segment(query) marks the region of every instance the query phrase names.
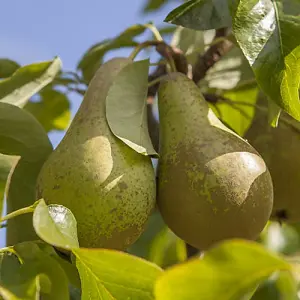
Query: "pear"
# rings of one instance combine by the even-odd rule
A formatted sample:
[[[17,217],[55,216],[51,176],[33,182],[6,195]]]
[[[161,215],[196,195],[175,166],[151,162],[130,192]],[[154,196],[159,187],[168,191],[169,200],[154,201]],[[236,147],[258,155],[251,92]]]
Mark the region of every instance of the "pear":
[[[243,139],[223,125],[208,106],[196,84],[184,75],[179,73],[172,73],[161,82],[158,94],[158,99],[160,122],[160,155],[158,171],[158,205],[165,222],[174,233],[191,245],[202,250],[206,250],[216,243],[225,239],[233,238],[256,239],[262,231],[270,216],[273,202],[273,189],[271,177],[264,161],[254,148]]]
[[[136,241],[142,232],[155,204],[156,191],[154,171],[150,157],[139,154],[113,135],[107,122],[106,115],[106,97],[110,87],[118,73],[132,61],[126,58],[114,58],[101,66],[90,83],[80,107],[63,139],[43,166],[39,175],[37,185],[37,198],[44,198],[47,204],[60,204],[70,209],[73,213],[77,221],[79,243],[81,247],[96,248],[109,248],[123,250]]]
[[[300,161],[299,157],[300,143],[300,123],[295,120],[287,114],[282,112],[278,123],[278,127],[274,128],[269,125],[268,120],[267,112],[257,110],[252,124],[244,137],[257,149],[264,159],[270,171],[272,177],[274,189],[274,205],[271,218],[275,220],[292,223],[300,221],[300,205],[299,201],[300,187]]]

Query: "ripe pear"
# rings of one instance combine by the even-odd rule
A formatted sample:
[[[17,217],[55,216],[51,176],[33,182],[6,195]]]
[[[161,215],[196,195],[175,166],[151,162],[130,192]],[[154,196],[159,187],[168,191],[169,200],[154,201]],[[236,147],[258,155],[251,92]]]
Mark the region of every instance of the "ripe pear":
[[[47,204],[62,204],[72,211],[77,221],[79,243],[81,247],[96,248],[109,248],[123,250],[133,243],[140,236],[155,204],[156,191],[154,171],[150,157],[139,154],[113,135],[107,122],[106,115],[106,97],[110,87],[118,73],[132,61],[126,58],[114,58],[101,66],[90,83],[84,97],[83,101],[68,130],[61,142],[43,166],[38,178],[37,189],[38,198],[44,198]]]
[[[158,206],[166,223],[174,233],[191,245],[201,250],[205,250],[221,240],[233,238],[256,239],[262,231],[270,216],[273,202],[273,189],[271,177],[264,161],[254,148],[243,139],[223,125],[208,106],[196,84],[184,75],[177,73],[173,73],[160,83],[158,98],[160,121],[160,149],[158,193]]]
[[[268,117],[266,112],[257,110],[252,124],[244,137],[257,149],[264,159],[270,171],[272,177],[274,189],[274,205],[271,218],[275,220],[292,223],[300,221],[300,204],[298,200],[300,192],[300,161],[299,157],[300,143],[300,123],[295,120],[283,111],[278,123],[278,127],[274,128],[268,124]]]

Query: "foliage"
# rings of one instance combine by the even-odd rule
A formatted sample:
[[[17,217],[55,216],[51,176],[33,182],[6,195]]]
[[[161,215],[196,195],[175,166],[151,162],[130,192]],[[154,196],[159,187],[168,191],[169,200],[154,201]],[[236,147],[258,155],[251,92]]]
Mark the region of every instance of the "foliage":
[[[0,249],[0,299],[107,299],[111,300],[174,299],[298,299],[300,274],[300,224],[280,224],[271,220],[256,241],[229,240],[216,244],[207,251],[192,256],[189,246],[168,229],[156,208],[150,217],[146,229],[138,241],[125,252],[109,249],[86,249],[80,247],[77,237],[77,225],[75,217],[69,209],[60,205],[47,205],[43,199],[36,199],[35,184],[41,167],[53,149],[47,133],[57,130],[66,130],[71,120],[69,92],[74,92],[83,96],[96,71],[105,60],[105,55],[114,49],[133,48],[133,54],[147,46],[154,46],[161,57],[149,68],[151,60],[138,61],[124,69],[115,81],[108,94],[106,116],[111,130],[120,140],[141,154],[158,158],[150,138],[153,129],[147,121],[148,108],[156,94],[158,82],[167,72],[188,70],[189,76],[198,78],[197,83],[210,106],[219,118],[239,135],[244,136],[253,121],[256,110],[268,108],[259,105],[258,98],[269,104],[268,109],[270,125],[276,127],[281,110],[287,113],[296,121],[300,121],[300,40],[300,1],[244,0],[194,0],[186,1],[146,0],[143,13],[159,11],[167,1],[175,7],[166,17],[166,21],[177,26],[163,27],[159,30],[151,23],[130,26],[114,38],[100,41],[88,49],[79,60],[75,71],[62,70],[61,61],[57,56],[53,60],[22,66],[7,57],[0,60],[0,212],[6,202],[8,216],[2,218],[1,228],[7,226],[7,247]],[[172,34],[170,46],[161,40]],[[142,43],[136,37],[146,38]],[[151,37],[146,35],[150,29]]]

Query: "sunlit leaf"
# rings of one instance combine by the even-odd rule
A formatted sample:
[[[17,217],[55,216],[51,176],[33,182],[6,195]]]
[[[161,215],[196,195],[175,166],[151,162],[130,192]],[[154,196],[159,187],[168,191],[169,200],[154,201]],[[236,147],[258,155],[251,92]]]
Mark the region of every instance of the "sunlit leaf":
[[[114,134],[130,147],[139,153],[146,155],[157,155],[153,147],[149,134],[147,120],[147,106],[146,99],[148,87],[148,79],[149,59],[132,63],[122,69],[117,76],[110,88],[106,100],[106,117],[111,130]]]
[[[0,101],[12,104],[21,107],[25,105],[30,98],[32,96],[52,81],[61,68],[61,60],[58,58],[56,58],[52,61],[37,63],[25,66],[18,69],[12,75],[12,76],[1,81],[0,82]]]
[[[55,90],[49,89],[45,89],[40,93],[41,99],[37,102],[28,102],[24,108],[31,113],[42,125],[47,132],[54,130],[65,130],[69,124],[71,118],[70,105],[68,97],[63,93]]]
[[[221,94],[224,99],[217,102],[217,110],[220,116],[220,119],[230,126],[231,130],[232,129],[242,137],[246,132],[252,123],[255,113],[256,107],[255,105],[257,100],[258,92],[258,88],[256,84],[251,84],[249,85],[244,85],[231,90],[225,91]]]
[[[128,299],[137,300],[147,300],[154,299],[153,291],[154,283],[163,270],[151,263],[136,257],[117,251],[101,249],[82,249],[72,250],[76,257],[76,265],[80,274],[82,285],[82,300],[95,299],[110,299],[124,300]]]
[[[163,275],[158,278],[155,290],[156,300],[163,300],[175,299],[186,300],[193,299],[210,300],[212,299],[235,300],[241,299],[247,292],[253,291],[253,288],[266,279],[273,273],[280,270],[290,271],[292,266],[282,258],[268,251],[258,244],[253,242],[238,240],[233,240],[221,243],[208,251],[204,254],[203,258],[191,260],[191,261],[168,269]]]
[[[47,206],[43,200],[41,200],[35,209],[33,216],[33,225],[35,230],[37,234],[41,239],[54,246],[65,249],[70,249],[79,247],[77,235],[77,223],[75,218],[71,211],[67,208],[61,205],[51,205]]]
[[[276,1],[256,1],[255,5],[252,1],[243,0],[237,2],[235,7],[231,8],[234,15],[233,24],[233,31],[236,39],[246,58],[249,62],[254,72],[259,85],[262,89],[269,97],[273,101],[284,110],[296,119],[300,121],[300,106],[299,95],[300,73],[300,48],[299,41],[296,37],[300,35],[300,18],[282,14]]]
[[[12,60],[4,58],[1,58],[0,61],[0,78],[6,78],[11,76],[20,66],[19,64]]]

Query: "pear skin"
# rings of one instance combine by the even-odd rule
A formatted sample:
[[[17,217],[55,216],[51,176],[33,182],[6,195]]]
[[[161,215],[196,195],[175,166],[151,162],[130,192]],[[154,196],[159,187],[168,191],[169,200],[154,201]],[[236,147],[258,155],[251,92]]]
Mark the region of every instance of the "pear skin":
[[[283,111],[276,128],[271,127],[268,122],[268,117],[266,112],[257,110],[252,124],[245,136],[245,137],[259,152],[264,159],[270,171],[272,177],[274,189],[274,204],[271,219],[283,222],[294,223],[300,221],[300,204],[299,200],[300,186],[300,161],[299,157],[300,143],[300,128],[299,123]]]
[[[139,154],[113,135],[108,125],[105,113],[106,107],[105,101],[109,89],[114,79],[120,71],[133,61],[126,58],[114,58],[101,66],[90,83],[80,107],[62,141],[50,156],[43,166],[38,178],[37,191],[38,198],[44,198],[47,204],[62,204],[72,211],[77,221],[79,243],[81,247],[96,248],[109,248],[123,250],[136,241],[144,229],[146,222],[154,207],[156,194],[155,177],[150,157]]]
[[[166,223],[174,233],[191,245],[204,251],[221,240],[233,238],[256,239],[266,224],[271,214],[273,202],[273,189],[271,177],[264,161],[254,148],[232,131],[223,125],[208,106],[199,89],[194,82],[181,73],[171,73],[160,84],[158,98],[160,122],[160,148],[158,194],[158,206]]]

